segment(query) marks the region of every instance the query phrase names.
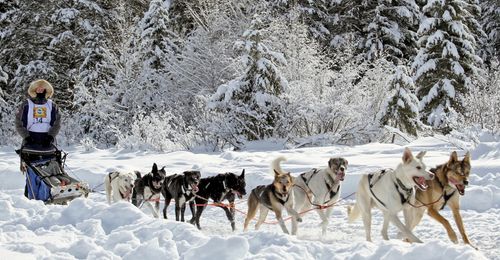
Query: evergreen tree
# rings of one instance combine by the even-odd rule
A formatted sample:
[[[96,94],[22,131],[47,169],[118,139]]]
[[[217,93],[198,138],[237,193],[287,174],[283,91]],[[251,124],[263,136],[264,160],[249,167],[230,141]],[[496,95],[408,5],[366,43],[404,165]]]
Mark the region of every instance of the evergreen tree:
[[[12,124],[13,111],[12,107],[10,107],[6,101],[6,94],[3,89],[5,88],[2,88],[4,87],[0,88],[0,125],[3,127],[0,127],[0,136],[4,139],[3,137],[6,136],[13,135],[9,132],[11,131],[13,127],[7,127]],[[7,85],[8,79],[8,75],[7,73],[3,71],[2,66],[0,66],[0,85]],[[0,145],[4,145],[5,143],[1,140]]]
[[[412,78],[408,76],[407,70],[405,66],[398,66],[391,80],[390,84],[392,95],[387,99],[381,114],[381,125],[388,125],[399,129],[405,132],[416,136],[418,127],[417,121],[418,113],[418,99],[412,92],[415,88]]]
[[[246,67],[244,75],[233,80],[226,84],[221,85],[212,97],[211,107],[215,108],[223,114],[223,121],[227,122],[229,128],[228,132],[234,131],[230,137],[222,137],[237,139],[236,142],[243,141],[239,138],[241,134],[246,140],[258,140],[273,136],[279,124],[279,120],[283,112],[283,102],[280,98],[287,86],[287,81],[281,74],[276,65],[286,63],[282,54],[270,50],[264,42],[264,34],[265,30],[262,22],[258,16],[252,20],[250,29],[244,32],[243,37],[243,41],[239,41],[235,44],[243,53],[242,57]]]
[[[7,95],[7,92],[12,93],[13,87],[9,83],[8,79],[13,77],[15,70],[16,56],[14,52],[16,47],[13,43],[12,39],[16,37],[15,21],[19,19],[20,12],[19,7],[19,1],[0,1],[0,44],[1,48],[0,55],[0,89],[5,90],[4,95]]]
[[[178,48],[175,42],[177,38],[173,32],[168,28],[169,20],[168,15],[169,1],[157,0],[151,1],[148,10],[139,22],[137,35],[138,39],[133,43],[135,47],[131,56],[134,60],[134,66],[138,66],[138,74],[136,79],[132,78],[128,78],[129,84],[123,95],[122,105],[129,107],[132,114],[138,109],[142,112],[148,113],[152,110],[157,109],[162,110],[169,102],[168,98],[171,85],[169,73],[169,67],[174,56]],[[128,91],[133,88],[135,91]],[[133,117],[134,113],[129,116]]]
[[[476,54],[476,42],[475,35],[481,28],[469,27],[477,25],[474,18],[477,6],[461,0],[446,1],[438,0],[430,0],[422,9],[426,17],[422,20],[418,32],[420,36],[419,45],[421,46],[412,66],[415,71],[415,78],[417,85],[417,96],[420,101],[420,113],[423,122],[444,133],[449,133],[453,127],[453,124],[459,121],[464,112],[464,97],[468,92],[471,77],[477,70],[477,65],[481,60]]]
[[[372,18],[364,27],[367,34],[364,46],[366,50],[366,56],[370,61],[383,55],[396,64],[406,63],[406,60],[401,61],[401,59],[407,59],[414,56],[416,52],[416,45],[417,37],[416,32],[419,21],[421,15],[418,7],[414,1],[398,0],[379,0],[373,1],[373,6],[362,16]]]
[[[482,43],[481,56],[487,65],[490,66],[493,59],[500,60],[500,4],[498,1],[488,0],[484,0],[481,5],[483,10],[481,19],[481,23],[484,29],[486,37],[482,39]]]

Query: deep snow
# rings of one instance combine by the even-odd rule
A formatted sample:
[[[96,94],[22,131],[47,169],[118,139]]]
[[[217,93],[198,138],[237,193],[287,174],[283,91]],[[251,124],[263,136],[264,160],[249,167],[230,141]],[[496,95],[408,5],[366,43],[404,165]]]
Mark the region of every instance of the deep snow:
[[[97,192],[93,193],[86,199],[76,199],[67,206],[45,205],[41,202],[28,200],[23,197],[24,178],[19,172],[19,160],[12,147],[0,147],[0,258],[6,259],[236,259],[402,259],[500,259],[500,142],[492,137],[484,136],[481,143],[471,150],[472,158],[472,174],[465,195],[461,199],[462,215],[469,238],[479,251],[460,243],[456,245],[449,241],[444,228],[436,221],[426,216],[414,233],[423,240],[424,244],[408,244],[397,239],[395,227],[389,228],[391,240],[383,241],[380,234],[382,215],[375,208],[372,229],[374,243],[364,241],[364,230],[360,219],[352,224],[347,223],[345,204],[353,203],[354,195],[335,206],[326,237],[321,237],[320,220],[314,211],[304,215],[304,222],[299,225],[299,235],[295,237],[283,234],[277,225],[263,225],[260,231],[253,231],[253,221],[249,232],[242,232],[243,214],[237,213],[237,231],[233,233],[223,211],[217,208],[209,207],[203,214],[201,221],[202,231],[189,224],[153,218],[146,207],[139,209],[125,202],[108,205],[105,201],[102,184],[105,174],[111,170],[148,172],[154,162],[166,167],[168,173],[177,173],[190,169],[199,169],[205,177],[228,171],[239,173],[246,168],[247,192],[257,185],[271,183],[272,177],[268,167],[272,159],[281,155],[289,159],[281,166],[295,175],[314,167],[325,167],[329,157],[344,156],[349,162],[348,172],[342,187],[342,198],[353,193],[361,174],[386,167],[395,167],[401,160],[403,146],[375,143],[357,146],[338,146],[316,147],[282,150],[265,143],[239,152],[202,153],[182,152],[162,153],[103,150],[85,151],[80,147],[67,148],[68,156],[67,169],[70,174],[88,182]],[[417,140],[408,145],[414,153],[423,150],[427,151],[424,161],[429,167],[444,163],[452,150],[457,150],[461,157],[465,152],[443,138],[426,137]],[[460,237],[450,211],[446,209],[442,212]],[[236,203],[239,210],[246,211],[245,200]],[[173,219],[173,207],[171,203],[168,216]],[[270,213],[267,221],[274,221],[274,214]],[[462,147],[472,147],[469,143]]]

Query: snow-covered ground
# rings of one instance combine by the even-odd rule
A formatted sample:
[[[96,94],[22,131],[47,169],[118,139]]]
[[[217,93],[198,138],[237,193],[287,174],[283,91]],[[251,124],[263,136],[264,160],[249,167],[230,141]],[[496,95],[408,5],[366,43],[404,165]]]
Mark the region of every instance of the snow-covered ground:
[[[237,231],[233,233],[223,211],[218,208],[209,207],[203,214],[201,221],[202,231],[189,224],[153,218],[146,208],[139,209],[125,202],[108,205],[103,192],[91,193],[87,199],[76,199],[67,206],[45,205],[41,202],[28,200],[23,197],[24,178],[19,172],[19,160],[12,147],[0,147],[0,259],[7,259],[361,259],[500,259],[500,140],[485,137],[479,145],[471,151],[473,168],[469,186],[461,200],[462,214],[468,236],[478,251],[461,243],[456,245],[448,240],[444,227],[426,215],[414,233],[423,240],[424,244],[409,244],[396,239],[396,231],[394,227],[389,228],[391,240],[385,242],[380,235],[382,216],[379,211],[374,209],[372,231],[374,242],[365,242],[364,230],[360,220],[352,224],[347,223],[345,204],[353,203],[353,195],[335,207],[326,236],[322,237],[318,216],[313,212],[308,213],[299,227],[299,235],[295,237],[283,234],[278,226],[271,224],[263,225],[260,231],[253,230],[242,233],[243,214],[237,213]],[[175,152],[171,153],[129,152],[113,150],[98,150],[86,152],[80,147],[65,149],[69,154],[66,168],[70,174],[86,181],[99,192],[103,190],[102,184],[105,174],[111,170],[148,172],[154,162],[166,167],[168,173],[177,173],[190,169],[200,169],[204,177],[230,171],[239,173],[246,168],[247,192],[257,185],[270,183],[272,179],[269,169],[269,164],[273,158],[282,155],[289,159],[281,166],[296,175],[313,167],[325,167],[329,157],[344,156],[349,162],[348,172],[342,188],[342,197],[353,193],[361,174],[385,167],[395,167],[401,160],[403,147],[398,145],[374,143],[360,146],[333,146],[280,150],[268,145],[256,146],[245,151],[229,151],[218,153]],[[452,150],[457,150],[461,157],[466,153],[442,138],[427,137],[419,139],[408,145],[414,152],[427,150],[424,160],[429,167],[444,163]],[[452,224],[453,228],[458,232],[449,209],[441,212]],[[245,198],[236,205],[239,210],[246,211]],[[274,213],[269,213],[268,221],[274,221]],[[169,216],[173,219],[173,205],[169,209]],[[188,220],[191,215],[187,209]]]

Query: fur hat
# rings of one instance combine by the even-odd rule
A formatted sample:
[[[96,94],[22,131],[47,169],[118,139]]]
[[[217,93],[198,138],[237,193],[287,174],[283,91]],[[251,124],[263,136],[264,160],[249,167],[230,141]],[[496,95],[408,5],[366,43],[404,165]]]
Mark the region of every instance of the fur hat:
[[[46,93],[45,96],[47,99],[52,97],[54,90],[51,84],[47,81],[42,79],[38,79],[30,83],[28,91],[29,96],[33,98],[34,98],[37,96],[36,89],[41,86],[45,88]]]

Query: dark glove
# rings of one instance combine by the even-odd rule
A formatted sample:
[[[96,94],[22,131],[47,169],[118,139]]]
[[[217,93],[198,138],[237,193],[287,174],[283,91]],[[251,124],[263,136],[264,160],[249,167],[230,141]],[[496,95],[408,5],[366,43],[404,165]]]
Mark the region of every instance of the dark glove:
[[[33,140],[31,136],[28,136],[24,138],[24,144],[32,144],[33,142]]]
[[[47,136],[44,141],[44,145],[46,146],[50,146],[54,140],[54,136],[53,138],[51,135],[47,135]]]

